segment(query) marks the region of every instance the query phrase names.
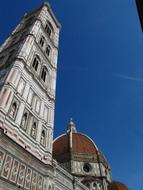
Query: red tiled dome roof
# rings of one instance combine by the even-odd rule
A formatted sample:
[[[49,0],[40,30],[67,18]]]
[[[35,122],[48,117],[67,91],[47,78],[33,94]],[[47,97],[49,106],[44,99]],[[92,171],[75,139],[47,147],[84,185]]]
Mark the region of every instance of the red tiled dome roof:
[[[86,136],[82,134],[78,133],[72,133],[72,152],[79,153],[86,153],[84,154],[88,153],[89,155],[89,153],[96,154],[97,149],[92,141]],[[53,154],[56,155],[63,154],[67,152],[69,152],[69,136],[70,135],[67,134],[63,135],[58,138],[54,141],[53,148]]]
[[[56,140],[53,145],[53,153],[56,154],[63,154],[69,151],[69,142],[68,135],[64,135],[62,136],[61,136],[57,139]]]
[[[68,135],[65,135],[61,136],[54,141],[53,146],[53,156],[57,161],[61,163],[64,162],[69,161],[70,159],[70,153],[69,144],[69,140]]]
[[[72,150],[73,152],[89,154],[91,153],[92,154],[96,154],[97,148],[96,148],[94,143],[86,136],[82,134],[78,133],[73,133],[73,139]]]
[[[72,145],[70,145],[70,134],[68,133],[61,136],[56,139],[55,140],[53,144],[53,156],[57,161],[61,163],[65,163],[72,159],[74,160],[87,161],[87,159],[92,162],[92,161],[96,161],[97,157],[97,152],[99,153],[99,157],[100,161],[106,163],[104,164],[108,165],[103,155],[98,149],[94,143],[88,136],[78,133],[72,133]],[[87,157],[88,155],[88,158]]]
[[[53,144],[53,158],[57,160],[60,163],[66,163],[72,160],[84,162],[102,162],[107,168],[108,166],[108,164],[104,156],[98,149],[95,143],[87,136],[83,134],[77,132],[76,127],[74,123],[71,119],[68,125],[68,128],[67,133],[61,136],[56,139],[55,140]]]
[[[113,182],[108,185],[108,190],[129,190],[127,186],[120,182]]]

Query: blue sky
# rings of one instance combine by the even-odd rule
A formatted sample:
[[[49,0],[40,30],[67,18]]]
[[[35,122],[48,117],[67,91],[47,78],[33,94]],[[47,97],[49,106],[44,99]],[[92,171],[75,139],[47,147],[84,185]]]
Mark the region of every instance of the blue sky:
[[[65,132],[69,118],[73,117],[79,131],[88,135],[95,141],[97,145],[104,153],[110,164],[112,169],[113,179],[121,181],[128,185],[131,190],[141,190],[143,186],[143,118],[143,38],[135,4],[135,0],[58,0],[49,0],[50,3],[58,19],[62,23],[62,28],[60,36],[60,40],[58,66],[56,110],[55,119],[55,136]],[[22,1],[16,0],[8,0],[6,1],[1,1],[0,12],[0,44],[9,35],[19,21],[23,14],[39,6],[44,1],[38,0],[26,0]]]

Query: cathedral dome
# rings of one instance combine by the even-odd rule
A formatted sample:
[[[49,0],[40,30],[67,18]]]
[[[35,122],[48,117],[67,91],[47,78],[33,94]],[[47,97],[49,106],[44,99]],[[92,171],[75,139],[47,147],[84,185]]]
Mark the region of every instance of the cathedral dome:
[[[68,125],[67,133],[64,134],[58,137],[54,140],[53,147],[53,157],[60,165],[61,166],[68,170],[72,175],[77,177],[79,178],[81,183],[88,187],[93,187],[94,190],[96,185],[97,186],[102,185],[101,181],[101,177],[105,178],[108,185],[111,181],[110,168],[104,156],[100,151],[94,142],[87,136],[81,133],[77,133],[76,127],[73,121],[71,120]]]
[[[86,162],[97,162],[100,160],[104,165],[108,166],[107,162],[103,155],[98,149],[95,143],[87,136],[83,134],[77,132],[76,129],[75,125],[72,120],[69,124],[69,126],[66,134],[61,135],[60,137],[56,138],[53,144],[53,157],[60,163],[65,163],[71,161],[69,160],[74,160]]]
[[[73,133],[72,136],[72,150],[73,152],[82,153],[87,153],[96,154],[97,148],[93,142],[86,136],[82,134],[78,133]],[[67,134],[65,134],[57,138],[54,142],[53,153],[56,154],[64,154],[64,153],[69,151],[69,135]]]
[[[108,185],[108,190],[129,190],[127,186],[120,182],[113,182]]]

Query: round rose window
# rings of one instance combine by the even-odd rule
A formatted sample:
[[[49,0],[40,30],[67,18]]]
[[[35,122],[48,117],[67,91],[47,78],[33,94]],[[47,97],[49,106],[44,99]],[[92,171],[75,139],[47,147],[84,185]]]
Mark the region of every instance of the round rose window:
[[[83,170],[88,173],[89,172],[91,171],[92,167],[89,163],[85,163],[83,167]]]

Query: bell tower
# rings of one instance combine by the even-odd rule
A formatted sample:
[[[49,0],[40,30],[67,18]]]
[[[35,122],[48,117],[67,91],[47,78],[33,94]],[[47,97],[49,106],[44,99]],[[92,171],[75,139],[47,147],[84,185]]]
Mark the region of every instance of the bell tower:
[[[39,159],[46,163],[51,163],[52,155],[53,130],[54,122],[55,93],[58,49],[58,45],[60,26],[53,13],[48,3],[44,3],[41,7],[28,14],[25,14],[20,23],[0,48],[0,126],[4,131],[5,135],[11,138],[15,142],[24,148]]]

